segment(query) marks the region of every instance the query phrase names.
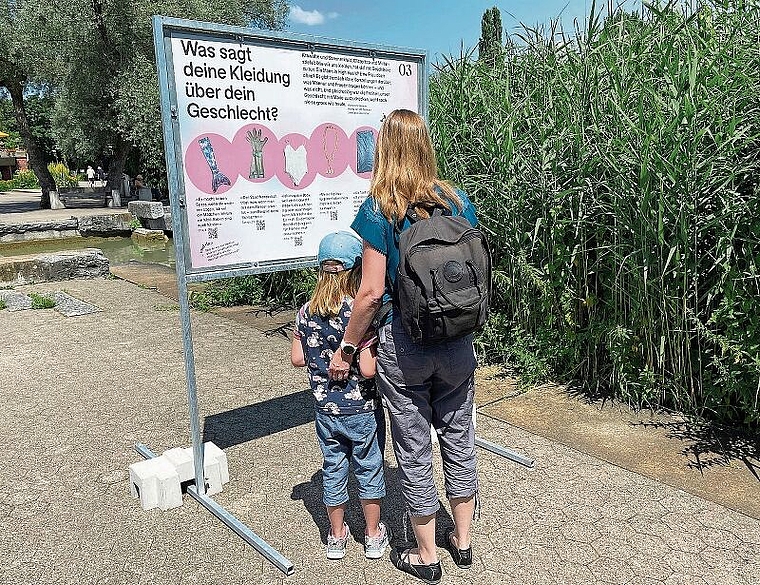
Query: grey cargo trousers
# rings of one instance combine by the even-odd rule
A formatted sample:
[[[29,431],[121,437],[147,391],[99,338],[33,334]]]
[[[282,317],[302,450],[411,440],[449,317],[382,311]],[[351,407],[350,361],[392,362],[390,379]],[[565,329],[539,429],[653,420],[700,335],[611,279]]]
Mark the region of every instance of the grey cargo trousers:
[[[377,385],[389,413],[393,445],[398,464],[403,497],[410,514],[415,517],[435,514],[440,506],[433,474],[432,458],[431,423],[438,433],[444,473],[446,495],[448,499],[474,496],[478,490],[476,466],[475,435],[472,414],[474,387],[474,371],[477,365],[471,335],[431,346],[420,345],[410,340],[398,318],[380,329],[377,362]]]

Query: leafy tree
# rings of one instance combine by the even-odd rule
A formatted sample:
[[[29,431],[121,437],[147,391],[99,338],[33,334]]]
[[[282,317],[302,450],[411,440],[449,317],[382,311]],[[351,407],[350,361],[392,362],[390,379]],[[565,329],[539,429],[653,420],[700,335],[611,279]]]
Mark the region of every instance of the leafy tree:
[[[502,46],[503,32],[502,23],[499,9],[494,6],[484,12],[481,23],[481,37],[478,44],[479,54],[478,59],[492,66],[495,65],[503,54],[503,44]]]
[[[285,0],[135,0],[127,3],[116,0],[38,0],[31,2],[7,0],[8,13],[14,17],[13,38],[26,38],[25,55],[9,61],[22,73],[50,84],[55,96],[55,108],[52,118],[52,130],[58,145],[72,160],[102,162],[108,169],[108,185],[118,185],[127,159],[132,149],[137,149],[153,183],[160,183],[164,167],[157,78],[152,35],[151,17],[156,14],[245,26],[281,28],[288,10]]]
[[[22,144],[21,138],[17,130],[17,126],[12,102],[7,98],[0,98],[0,130],[10,136],[4,138],[0,138],[0,147],[5,148],[19,148]]]
[[[34,37],[25,38],[22,33],[25,32],[20,25],[20,5],[25,5],[15,0],[7,0],[0,7],[0,88],[5,88],[10,95],[16,121],[16,129],[27,150],[29,165],[38,177],[42,189],[41,208],[50,207],[49,192],[55,189],[55,183],[48,169],[44,151],[38,143],[32,131],[32,127],[27,111],[24,98],[24,90],[33,72],[31,56],[32,52],[26,50]]]

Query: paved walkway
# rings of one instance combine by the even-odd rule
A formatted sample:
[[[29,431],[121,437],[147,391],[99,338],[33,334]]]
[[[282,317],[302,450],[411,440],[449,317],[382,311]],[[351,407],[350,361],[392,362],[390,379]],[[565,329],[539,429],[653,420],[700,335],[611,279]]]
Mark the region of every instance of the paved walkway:
[[[232,480],[215,499],[293,562],[297,573],[287,578],[188,496],[180,509],[143,511],[129,495],[127,466],[141,459],[132,448],[141,441],[157,452],[188,444],[188,420],[178,310],[166,297],[123,281],[102,279],[23,287],[37,292],[61,290],[104,309],[100,313],[68,318],[52,310],[0,311],[0,421],[0,575],[6,584],[99,583],[134,584],[382,583],[386,585],[418,582],[396,571],[387,560],[367,561],[358,542],[352,542],[345,560],[327,562],[322,549],[326,519],[320,496],[320,454],[313,436],[312,415],[303,372],[292,370],[287,359],[288,341],[214,314],[195,314],[193,320],[200,406],[205,440],[212,440],[226,451]],[[475,567],[469,572],[456,569],[443,548],[444,584],[472,583],[557,584],[755,584],[760,574],[760,524],[758,520],[626,470],[492,418],[480,416],[477,435],[533,456],[537,466],[529,470],[480,449],[479,456],[483,511],[475,523]],[[389,490],[383,514],[401,541],[401,505],[393,455],[387,452]],[[354,502],[347,518],[354,534],[362,534],[360,510]],[[440,512],[439,537],[450,521],[447,511]]]
[[[51,223],[69,219],[99,215],[113,215],[118,209],[103,207],[101,199],[90,200],[86,199],[78,201],[75,206],[57,210],[39,208],[40,190],[17,190],[8,192],[0,193],[0,224]]]

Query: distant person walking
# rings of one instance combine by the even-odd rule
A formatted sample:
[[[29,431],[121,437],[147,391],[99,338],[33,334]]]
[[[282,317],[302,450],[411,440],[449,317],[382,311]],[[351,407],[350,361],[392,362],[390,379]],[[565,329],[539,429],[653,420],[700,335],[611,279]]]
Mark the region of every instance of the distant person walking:
[[[96,176],[96,175],[95,171],[91,165],[88,165],[87,169],[86,170],[86,176],[88,181],[91,188],[94,188],[94,184]]]
[[[104,183],[105,177],[105,172],[102,166],[98,166],[96,170],[96,175],[98,180],[101,184],[101,187]]]

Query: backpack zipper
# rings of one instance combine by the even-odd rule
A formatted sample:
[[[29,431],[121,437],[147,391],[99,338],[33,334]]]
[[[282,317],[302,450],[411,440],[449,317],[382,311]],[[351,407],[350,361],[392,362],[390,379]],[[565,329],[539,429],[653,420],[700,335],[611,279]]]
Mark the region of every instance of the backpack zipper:
[[[453,244],[418,244],[408,251],[408,256],[411,256],[418,251],[422,251],[426,249],[447,246]],[[475,228],[471,228],[473,229],[467,231],[463,237],[458,242],[466,242],[478,238],[482,240],[482,236],[480,232]]]

